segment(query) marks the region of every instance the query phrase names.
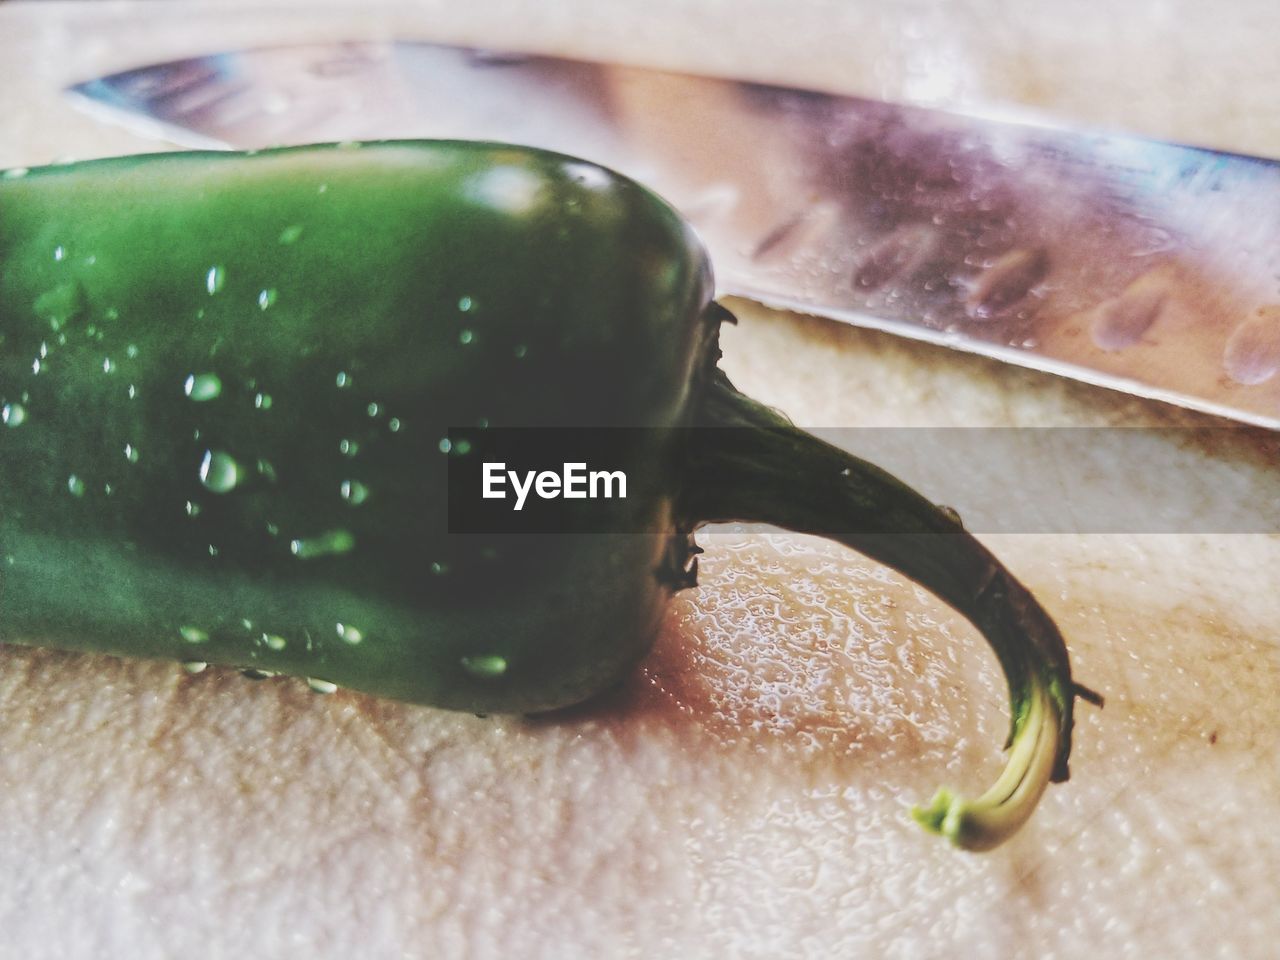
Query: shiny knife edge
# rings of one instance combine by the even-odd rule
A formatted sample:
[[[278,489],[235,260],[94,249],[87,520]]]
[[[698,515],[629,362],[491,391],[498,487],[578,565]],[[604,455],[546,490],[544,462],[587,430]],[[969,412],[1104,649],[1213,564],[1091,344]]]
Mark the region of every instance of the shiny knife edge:
[[[921,215],[931,209],[913,207],[910,199],[891,212],[888,231],[882,223],[871,223],[871,239],[865,243],[874,264],[875,252],[888,242],[890,271],[904,259],[910,268],[903,279],[908,285],[905,305],[895,312],[823,279],[815,292],[806,291],[801,273],[814,271],[814,262],[823,263],[837,248],[843,258],[832,273],[841,275],[860,270],[858,257],[848,258],[849,223],[862,218],[861,229],[868,226],[857,204],[868,205],[867,196],[850,198],[846,183],[831,183],[831,171],[822,169],[836,149],[816,155],[807,139],[817,132],[830,138],[830,130],[854,131],[841,146],[851,148],[855,161],[866,144],[859,141],[858,124],[879,124],[878,130],[906,136],[910,147],[922,145],[935,151],[935,155],[874,155],[870,170],[891,185],[900,173],[933,175],[927,164],[946,158],[947,148],[959,142],[968,152],[983,151],[987,167],[992,167],[991,156],[1013,158],[1008,170],[1015,171],[1020,156],[1029,157],[1040,172],[1063,178],[1080,172],[1109,174],[1106,163],[1116,168],[1110,180],[1099,174],[1101,196],[1132,188],[1129,196],[1120,195],[1120,201],[1131,205],[1110,235],[1123,229],[1168,238],[1178,229],[1177,216],[1158,219],[1179,203],[1212,201],[1224,182],[1244,198],[1229,206],[1223,203],[1203,216],[1202,223],[1217,218],[1221,232],[1224,210],[1234,218],[1274,208],[1280,215],[1280,166],[1270,161],[1111,135],[1072,132],[1044,124],[1014,124],[776,87],[547,58],[419,44],[341,44],[235,52],[139,68],[76,85],[69,90],[78,105],[102,120],[123,124],[143,136],[164,138],[184,146],[211,148],[264,145],[208,131],[219,117],[208,105],[252,90],[263,83],[256,73],[276,55],[278,71],[297,90],[299,70],[308,70],[324,81],[314,82],[308,73],[302,90],[331,96],[334,80],[320,68],[338,62],[346,73],[336,77],[340,86],[344,76],[385,83],[392,77],[402,98],[397,110],[385,118],[390,126],[379,135],[473,135],[486,121],[465,113],[472,105],[463,104],[462,132],[442,134],[418,129],[432,83],[441,82],[456,92],[460,81],[468,91],[480,87],[478,111],[502,116],[515,89],[520,101],[535,116],[543,109],[554,127],[558,110],[562,127],[578,124],[578,132],[567,134],[570,144],[543,144],[589,157],[632,173],[670,197],[707,238],[718,266],[724,293],[744,297],[771,306],[826,317],[986,356],[1273,429],[1280,429],[1280,376],[1257,376],[1259,360],[1252,360],[1253,383],[1228,383],[1229,377],[1218,376],[1220,390],[1197,369],[1200,387],[1190,375],[1178,384],[1179,370],[1156,377],[1137,375],[1113,358],[1126,350],[1151,357],[1150,327],[1161,335],[1160,316],[1154,316],[1132,341],[1092,354],[1061,356],[1040,347],[1041,339],[1021,336],[1022,332],[1045,330],[1037,286],[1047,279],[1034,273],[1019,277],[1020,264],[1006,262],[1027,249],[1044,251],[1033,241],[1029,247],[1017,236],[999,236],[978,266],[956,281],[956,263],[950,263],[950,299],[961,303],[961,314],[952,302],[946,319],[961,316],[962,323],[927,323],[914,319],[913,311],[923,316],[918,286],[928,284],[917,255],[896,249],[894,237],[906,227],[911,243],[918,239],[913,230],[944,251],[949,240],[989,227],[980,210],[947,207],[949,184],[933,182],[943,200],[935,202],[933,219],[952,217],[941,232],[951,231],[940,241],[928,240],[928,225]],[[717,127],[739,125],[720,141],[761,144],[762,138],[751,139],[750,133],[767,129],[774,152],[765,166],[785,169],[792,180],[784,180],[782,196],[799,185],[817,183],[825,203],[838,207],[832,216],[844,238],[828,233],[798,240],[791,254],[802,267],[761,269],[736,241],[743,235],[770,236],[779,229],[778,209],[782,209],[782,227],[788,217],[806,217],[803,205],[798,214],[782,200],[754,218],[716,225],[696,215],[697,198],[727,187],[741,207],[744,193],[769,193],[769,185],[750,163],[731,171],[727,178],[720,162],[726,151],[716,151],[717,169],[709,182],[705,171],[670,168],[662,175],[646,177],[644,168],[669,158],[671,144],[688,149],[700,135],[697,117],[707,118],[709,109]],[[1274,302],[1280,301],[1280,286],[1266,282],[1252,284],[1263,291],[1238,294],[1231,279],[1198,276],[1188,285],[1201,308],[1200,316],[1210,317],[1216,298],[1256,303],[1259,320],[1236,321],[1237,331],[1250,323],[1259,328],[1261,364],[1280,366],[1280,313],[1270,320]],[[1006,343],[989,335],[991,325],[963,315],[965,290],[972,302],[974,286],[982,283],[983,275],[1003,269],[1014,286],[1027,285],[1014,302],[1030,306],[1029,315],[994,318],[1021,338]],[[148,78],[148,72],[181,71],[188,69],[187,89],[197,91],[200,112],[163,114],[157,99],[128,95],[125,79]],[[1155,296],[1142,285],[1159,281],[1172,257],[1162,256],[1153,269],[1114,279],[1094,306],[1095,312],[1110,304],[1113,314],[1130,299],[1141,305]],[[693,119],[667,126],[642,107],[675,90],[692,106]],[[1001,189],[1027,192],[1011,171],[1006,184],[979,185],[1021,219],[1034,207],[1034,199],[1001,197]],[[1201,329],[1190,345],[1202,352],[1231,348],[1231,336],[1206,337]],[[1055,214],[1059,219],[1090,214],[1097,198],[1077,190],[1080,196],[1068,198],[1077,208]],[[1175,366],[1198,358],[1184,345],[1165,346],[1157,342],[1155,354],[1173,358]],[[1195,305],[1177,321],[1167,319],[1163,326],[1177,332],[1198,331]],[[655,141],[667,145],[653,156],[628,156],[639,140],[649,149]],[[1179,283],[1188,274],[1207,270],[1198,262],[1189,269],[1175,263]],[[1105,255],[1114,262],[1150,255],[1112,251]],[[1156,156],[1145,169],[1140,160],[1126,168],[1127,158],[1149,154]],[[1247,405],[1239,399],[1250,390],[1264,399]],[[1262,233],[1254,245],[1260,248],[1278,238]],[[422,91],[413,103],[404,102],[405,89]],[[629,140],[620,157],[600,155],[618,151],[617,140]],[[1213,267],[1212,248],[1206,256],[1202,246],[1195,254]],[[1056,270],[1058,263],[1071,263],[1056,253],[1048,259]],[[1120,321],[1120,333],[1106,336],[1124,341],[1129,335]],[[774,130],[789,124],[788,132],[778,141],[773,136]],[[971,172],[969,187],[990,171]],[[1261,268],[1273,270],[1280,282],[1280,262]],[[539,86],[544,97],[529,95],[532,86]],[[497,138],[507,128],[499,125],[489,138]],[[1226,230],[1235,240],[1248,231]],[[593,126],[590,133],[583,133],[583,119]],[[608,128],[607,135],[597,136],[595,127]],[[505,74],[494,91],[493,78]],[[1190,366],[1205,367],[1202,357]],[[743,184],[763,190],[743,191]],[[1048,222],[1041,230],[1062,226]],[[290,115],[288,106],[275,114]],[[308,138],[304,133],[291,137],[295,140]],[[572,149],[580,140],[586,149]]]

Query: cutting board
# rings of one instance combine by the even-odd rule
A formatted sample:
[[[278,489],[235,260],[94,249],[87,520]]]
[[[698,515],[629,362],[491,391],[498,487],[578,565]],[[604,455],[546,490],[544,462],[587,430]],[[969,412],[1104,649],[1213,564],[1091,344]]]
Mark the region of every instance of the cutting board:
[[[1280,607],[1274,589],[1280,542],[1276,534],[1002,535],[983,539],[1037,594],[1063,627],[1079,678],[1107,696],[1105,710],[1081,706],[1070,783],[1051,788],[1028,827],[995,853],[966,856],[919,832],[904,813],[941,783],[979,791],[997,768],[1006,723],[1003,684],[993,657],[970,628],[917,589],[854,555],[809,537],[708,533],[699,587],[677,598],[652,655],[620,691],[582,708],[539,720],[461,716],[342,693],[320,698],[294,680],[249,681],[236,673],[0,646],[0,957],[522,956],[557,957],[1269,956],[1280,933],[1275,897],[1280,739]],[[479,0],[462,13],[445,4],[350,8],[219,4],[10,4],[0,8],[0,166],[156,148],[72,113],[53,93],[60,84],[152,59],[253,42],[392,34],[620,58],[672,68],[721,70],[950,106],[981,103],[1280,156],[1273,40],[1280,17],[1263,3],[1240,3],[1232,16],[1184,1],[1119,8],[1091,0],[1068,15],[1046,4],[919,3],[891,13],[874,4],[675,3],[519,5]],[[733,303],[742,323],[726,332],[724,366],[741,388],[811,426],[1204,426],[1213,422],[1060,379],[829,323]],[[1263,490],[1280,482],[1272,447],[1233,436],[1177,453],[1183,470],[1219,471]],[[927,450],[906,479],[929,485]]]

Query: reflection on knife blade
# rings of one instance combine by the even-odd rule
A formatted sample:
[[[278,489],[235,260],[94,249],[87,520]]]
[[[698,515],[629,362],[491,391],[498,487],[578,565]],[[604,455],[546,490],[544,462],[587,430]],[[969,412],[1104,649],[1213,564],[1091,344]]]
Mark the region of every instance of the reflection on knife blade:
[[[248,50],[139,68],[73,86],[78,101],[185,145],[254,147],[291,142],[396,137],[447,137],[521,142],[590,158],[639,179],[667,197],[698,227],[717,262],[721,292],[952,346],[1275,428],[1280,420],[1280,162],[1120,136],[1090,134],[987,120],[822,93],[577,61],[422,44],[350,44]]]

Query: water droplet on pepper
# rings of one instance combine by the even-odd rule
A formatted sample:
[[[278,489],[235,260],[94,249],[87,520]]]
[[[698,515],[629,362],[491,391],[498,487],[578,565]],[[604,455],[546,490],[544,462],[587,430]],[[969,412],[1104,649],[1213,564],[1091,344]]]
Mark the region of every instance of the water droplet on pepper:
[[[364,638],[362,631],[352,625],[339,622],[336,625],[336,631],[338,635],[342,640],[351,645],[357,645],[362,642]]]
[[[345,554],[355,547],[355,538],[349,531],[340,529],[331,531],[313,537],[293,539],[290,544],[291,552],[301,559],[307,559],[324,556]]]
[[[213,373],[190,374],[184,384],[184,394],[195,402],[205,402],[217,398],[222,392],[222,383],[219,377]]]
[[[465,656],[461,658],[460,663],[466,672],[477,679],[488,680],[497,679],[506,673],[508,665],[505,658],[497,655],[484,655],[480,656]]]
[[[186,642],[193,644],[201,644],[209,641],[209,636],[207,632],[194,626],[188,625],[179,626],[179,633]]]
[[[358,481],[351,480],[344,480],[340,485],[340,494],[344,500],[354,506],[362,505],[367,499],[369,494],[368,486]]]
[[[240,466],[229,454],[220,451],[206,450],[199,469],[199,476],[202,483],[209,490],[216,493],[227,493],[236,487],[240,476]]]
[[[208,271],[205,278],[205,285],[209,295],[213,295],[221,291],[225,285],[225,269],[220,266],[213,266]]]

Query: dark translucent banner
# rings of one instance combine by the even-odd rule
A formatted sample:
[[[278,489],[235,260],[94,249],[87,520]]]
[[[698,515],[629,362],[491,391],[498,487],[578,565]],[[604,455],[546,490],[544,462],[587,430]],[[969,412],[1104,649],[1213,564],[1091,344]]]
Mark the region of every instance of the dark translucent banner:
[[[931,500],[955,509],[971,533],[1280,533],[1280,433],[1245,427],[1197,428],[870,428],[813,430],[826,441],[887,470]],[[677,499],[688,479],[683,468],[696,444],[730,444],[729,430],[561,429],[455,429],[441,445],[448,464],[448,527],[452,533],[571,533],[643,532],[654,529],[663,505]],[[804,478],[798,467],[796,495],[803,496]]]

